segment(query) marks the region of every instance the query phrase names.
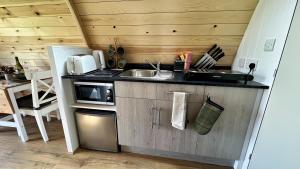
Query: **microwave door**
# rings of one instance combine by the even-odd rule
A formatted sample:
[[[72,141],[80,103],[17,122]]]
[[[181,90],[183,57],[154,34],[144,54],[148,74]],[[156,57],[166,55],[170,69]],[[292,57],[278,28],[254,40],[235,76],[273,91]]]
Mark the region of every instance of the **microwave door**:
[[[76,97],[78,102],[92,102],[94,103],[101,102],[102,99],[103,101],[103,95],[99,86],[87,85],[76,85],[75,87],[76,93]]]

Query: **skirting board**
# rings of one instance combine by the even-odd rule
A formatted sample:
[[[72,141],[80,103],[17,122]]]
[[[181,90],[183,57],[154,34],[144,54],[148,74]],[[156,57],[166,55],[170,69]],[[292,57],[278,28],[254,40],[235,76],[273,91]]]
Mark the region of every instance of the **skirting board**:
[[[204,163],[217,165],[233,167],[234,163],[234,160],[215,159],[216,158],[198,156],[194,155],[178,153],[173,152],[169,152],[157,150],[146,149],[137,147],[125,146],[121,146],[121,151],[126,152],[130,152],[140,154],[156,156],[170,158],[174,159],[190,161]]]

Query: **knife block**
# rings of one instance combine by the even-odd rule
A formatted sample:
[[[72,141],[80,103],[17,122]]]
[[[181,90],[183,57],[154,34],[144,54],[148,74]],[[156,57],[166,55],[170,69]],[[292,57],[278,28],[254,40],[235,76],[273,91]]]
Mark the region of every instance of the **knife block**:
[[[205,55],[196,63],[195,67],[198,69],[208,69],[214,66],[217,62],[212,56],[207,53],[205,53]]]

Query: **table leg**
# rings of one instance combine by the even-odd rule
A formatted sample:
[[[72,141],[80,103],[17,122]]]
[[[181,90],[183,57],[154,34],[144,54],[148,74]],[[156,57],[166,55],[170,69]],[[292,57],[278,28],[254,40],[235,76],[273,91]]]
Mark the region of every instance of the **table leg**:
[[[18,134],[21,138],[22,142],[24,142],[28,141],[28,136],[24,126],[23,121],[21,117],[19,108],[18,107],[14,93],[11,89],[7,89],[8,94],[12,105],[14,110],[14,112],[13,117],[16,124],[16,126]]]
[[[14,121],[15,121],[18,134],[20,137],[22,141],[23,142],[24,142],[28,141],[28,137],[24,126],[23,121],[20,114],[19,113],[15,113],[14,115],[13,113]]]

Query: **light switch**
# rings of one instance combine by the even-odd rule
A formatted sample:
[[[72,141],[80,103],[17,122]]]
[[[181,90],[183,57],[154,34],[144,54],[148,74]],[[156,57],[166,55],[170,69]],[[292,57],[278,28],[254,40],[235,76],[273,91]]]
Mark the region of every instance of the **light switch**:
[[[264,46],[264,51],[273,51],[274,50],[275,42],[276,44],[276,39],[274,38],[272,39],[267,39]]]
[[[240,68],[244,68],[246,60],[245,58],[240,58],[238,62],[238,67]]]

